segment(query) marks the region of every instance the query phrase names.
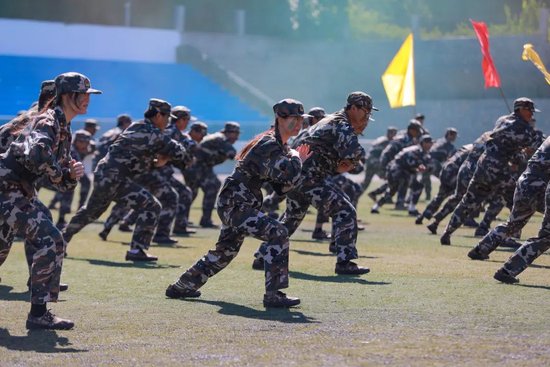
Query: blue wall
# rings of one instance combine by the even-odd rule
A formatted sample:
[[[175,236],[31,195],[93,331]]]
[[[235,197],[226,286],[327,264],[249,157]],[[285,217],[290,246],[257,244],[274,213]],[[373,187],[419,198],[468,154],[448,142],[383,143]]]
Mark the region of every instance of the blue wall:
[[[128,113],[135,119],[141,119],[151,97],[164,99],[175,105],[186,105],[192,110],[193,116],[210,123],[211,127],[210,131],[216,131],[227,120],[239,121],[243,127],[243,134],[251,135],[268,127],[270,118],[251,108],[210,80],[186,64],[165,64],[130,62],[66,59],[8,56],[0,56],[0,115],[14,115],[20,110],[27,109],[31,103],[37,99],[41,81],[53,78],[62,72],[77,71],[86,75],[91,79],[92,87],[102,90],[103,95],[92,95],[87,116],[79,116],[80,120],[90,117],[105,119],[104,128],[114,125],[114,117],[121,113]],[[79,123],[75,122],[75,128],[79,128]]]

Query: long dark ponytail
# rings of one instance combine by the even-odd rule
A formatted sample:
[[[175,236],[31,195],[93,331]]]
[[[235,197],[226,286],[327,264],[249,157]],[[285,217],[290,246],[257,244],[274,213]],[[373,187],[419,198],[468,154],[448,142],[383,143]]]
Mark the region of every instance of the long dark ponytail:
[[[275,133],[275,136],[278,142],[282,143],[282,141],[278,127],[278,122],[276,117],[275,121],[274,126],[267,130],[257,135],[250,141],[246,145],[237,155],[236,158],[238,160],[243,160],[248,153],[262,138],[269,134]]]

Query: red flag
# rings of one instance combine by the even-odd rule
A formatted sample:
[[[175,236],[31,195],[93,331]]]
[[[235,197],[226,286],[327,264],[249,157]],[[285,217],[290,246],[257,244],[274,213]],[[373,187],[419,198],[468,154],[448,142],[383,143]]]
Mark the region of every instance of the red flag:
[[[475,32],[480,43],[482,55],[483,55],[482,66],[483,73],[485,80],[485,88],[493,87],[498,88],[501,86],[500,78],[492,59],[489,48],[489,35],[487,27],[484,22],[476,22],[470,19]]]

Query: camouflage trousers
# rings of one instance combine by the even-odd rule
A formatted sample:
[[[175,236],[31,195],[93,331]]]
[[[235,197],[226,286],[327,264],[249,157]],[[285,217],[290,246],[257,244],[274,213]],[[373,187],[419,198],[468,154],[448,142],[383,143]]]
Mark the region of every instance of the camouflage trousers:
[[[412,203],[416,204],[418,201],[423,188],[422,183],[414,177],[415,175],[402,169],[400,169],[396,166],[392,166],[387,173],[387,187],[384,195],[378,200],[377,204],[381,207],[399,191],[404,187],[405,189],[409,186]],[[403,203],[404,200],[398,198],[398,203]]]
[[[504,269],[508,271],[511,275],[515,276],[519,274],[529,266],[533,261],[550,248],[550,186],[547,186],[545,193],[545,212],[541,226],[537,237],[530,238],[515,252],[503,266]]]
[[[450,220],[445,230],[445,234],[449,235],[458,229],[471,214],[480,209],[482,203],[493,193],[500,187],[502,183],[508,181],[510,173],[503,163],[489,157],[483,154],[480,158],[476,169],[468,187],[467,191],[454,211]]]
[[[192,191],[192,200],[194,201],[198,193],[199,188],[203,191],[202,214],[201,222],[206,221],[211,221],[212,213],[214,209],[218,192],[221,186],[221,183],[214,172],[212,167],[205,167],[199,166],[197,167],[193,167],[185,172],[184,173],[186,183]]]
[[[287,229],[290,237],[295,232],[305,216],[310,205],[312,205],[319,211],[332,218],[332,231],[337,251],[337,262],[342,262],[357,259],[358,257],[356,246],[357,234],[357,223],[356,210],[345,193],[338,186],[327,180],[320,182],[313,182],[296,187],[287,194],[286,209],[280,220]],[[267,244],[263,243],[254,256],[261,259],[266,251],[265,246]]]
[[[161,209],[161,204],[149,191],[142,187],[126,176],[117,168],[98,165],[95,172],[93,188],[91,195],[86,205],[80,208],[64,230],[64,235],[67,242],[71,240],[74,234],[78,233],[85,226],[100,217],[108,208],[111,202],[114,201],[124,207],[128,207],[139,212],[137,219],[136,224],[130,245],[132,249],[143,249],[145,250],[149,248]]]
[[[382,168],[378,160],[368,160],[366,166],[365,171],[365,175],[364,179],[361,184],[361,193],[365,192],[368,188],[375,174],[376,175],[380,177],[383,176],[383,166]]]
[[[57,191],[49,205],[53,207],[56,203],[60,203],[59,215],[61,217],[70,213],[71,211],[72,202],[74,197],[74,191],[70,191],[62,192]],[[80,195],[78,207],[82,207],[86,202],[89,193],[91,182],[87,175],[85,175],[80,178],[79,182],[80,186]]]
[[[363,192],[361,186],[353,181],[344,174],[339,174],[326,179],[335,185],[340,188],[347,198],[352,204],[354,208],[356,208],[361,194]],[[328,221],[330,217],[327,213],[322,210],[318,210],[316,222],[318,226],[319,225]]]
[[[437,195],[430,201],[425,209],[422,214],[423,218],[431,219],[434,213],[438,210],[445,199],[452,195],[455,190],[456,182],[456,175],[452,177],[448,177],[443,173],[440,178],[440,186]]]
[[[184,183],[177,179],[172,175],[169,180],[170,186],[178,193],[178,198],[175,217],[174,224],[174,230],[183,230],[187,228],[189,215],[190,210],[193,199],[193,194],[191,189]]]
[[[179,287],[196,290],[203,286],[207,280],[225,268],[237,255],[246,236],[250,236],[267,242],[266,246],[262,248],[262,255],[265,266],[265,291],[274,291],[288,287],[288,274],[289,240],[288,232],[284,225],[255,208],[243,206],[217,209],[223,224],[219,237],[214,249],[211,250],[184,273],[180,277],[176,283]]]
[[[475,170],[468,166],[464,165],[459,169],[456,181],[456,185],[453,194],[449,198],[443,207],[433,216],[435,223],[439,224],[444,218],[451,214],[460,202],[462,198],[467,191],[469,183],[472,177]]]
[[[509,216],[506,222],[500,224],[492,230],[480,241],[476,247],[478,251],[484,254],[489,254],[493,251],[502,243],[516,233],[522,230],[536,211],[543,211],[544,209],[542,204],[544,201],[547,182],[539,177],[522,175],[517,184],[513,199],[513,206]]]
[[[35,198],[29,198],[18,190],[3,190],[0,194],[0,266],[6,260],[16,234],[25,237],[25,252],[30,268],[30,280],[31,300],[32,304],[43,304],[47,302],[56,302],[58,298],[60,278],[65,250],[65,243],[63,237],[52,221],[51,214],[47,208]]]

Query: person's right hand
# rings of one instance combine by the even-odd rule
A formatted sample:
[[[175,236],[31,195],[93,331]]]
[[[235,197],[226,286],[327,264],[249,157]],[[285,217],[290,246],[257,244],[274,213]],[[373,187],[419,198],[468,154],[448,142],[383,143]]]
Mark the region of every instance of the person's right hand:
[[[306,161],[313,153],[310,149],[310,146],[306,144],[302,144],[296,148],[296,152],[297,151],[302,162]]]

